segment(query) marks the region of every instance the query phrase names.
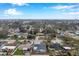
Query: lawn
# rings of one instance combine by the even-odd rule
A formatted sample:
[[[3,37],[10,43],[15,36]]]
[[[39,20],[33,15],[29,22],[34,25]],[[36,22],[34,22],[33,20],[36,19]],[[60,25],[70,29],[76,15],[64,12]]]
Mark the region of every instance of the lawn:
[[[17,49],[14,54],[15,55],[24,55],[23,50],[19,49]]]

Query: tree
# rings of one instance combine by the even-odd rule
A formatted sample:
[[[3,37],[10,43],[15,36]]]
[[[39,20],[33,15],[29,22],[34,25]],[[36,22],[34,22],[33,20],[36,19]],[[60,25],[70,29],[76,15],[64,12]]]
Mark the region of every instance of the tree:
[[[35,36],[31,35],[29,35],[28,34],[27,39],[35,39]]]
[[[37,32],[38,34],[38,30],[34,29],[36,30],[33,30],[29,31],[29,34],[36,35]]]
[[[16,35],[14,35],[14,39],[17,39],[19,37]]]
[[[0,34],[0,39],[5,39],[9,37],[10,36],[8,36],[4,34]]]
[[[19,26],[20,32],[25,33],[26,32],[25,28],[20,26],[20,28]]]

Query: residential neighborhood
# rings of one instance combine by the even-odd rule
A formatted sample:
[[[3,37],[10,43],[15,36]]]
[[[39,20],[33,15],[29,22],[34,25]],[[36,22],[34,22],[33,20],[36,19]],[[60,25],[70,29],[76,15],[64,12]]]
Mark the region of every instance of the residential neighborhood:
[[[79,22],[78,20],[76,24],[75,22],[77,21],[75,20],[63,20],[65,21],[61,20],[60,21],[58,20],[16,20],[16,19],[11,21],[7,20],[9,21],[5,20],[0,20],[0,56],[29,56],[40,55],[44,56],[42,55],[51,56],[79,56]]]

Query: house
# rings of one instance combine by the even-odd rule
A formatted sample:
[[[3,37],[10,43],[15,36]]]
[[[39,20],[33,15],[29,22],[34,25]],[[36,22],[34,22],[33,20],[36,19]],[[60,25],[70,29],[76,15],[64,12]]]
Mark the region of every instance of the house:
[[[67,50],[71,50],[73,48],[66,46],[62,47]]]
[[[29,42],[25,43],[27,44],[21,44],[18,48],[23,50],[23,51],[26,56],[30,55],[31,47],[32,49],[32,44]]]
[[[10,33],[14,33],[14,29],[12,28],[11,28],[7,31]]]
[[[42,40],[36,40],[35,39],[34,44],[39,44],[44,41]]]
[[[18,47],[20,48],[24,51],[29,51],[31,48],[32,47],[30,43],[26,43],[28,44],[23,44]]]
[[[7,42],[6,40],[7,44],[13,44],[17,41],[15,40],[7,40]]]
[[[3,46],[2,49],[4,50],[8,49],[9,50],[13,50],[17,47],[15,46]]]
[[[23,48],[23,51],[30,51],[30,48],[32,47],[25,45],[27,46]]]
[[[34,40],[33,49],[33,51],[36,53],[45,53],[46,51],[46,44],[42,41],[44,40],[39,40],[38,37]]]
[[[69,31],[65,32],[65,36],[67,36],[77,40],[79,40],[79,31],[72,31],[68,32]]]
[[[44,41],[41,39],[40,40],[40,36],[36,36],[35,41],[34,39],[34,44],[39,44]]]
[[[65,31],[64,35],[65,33],[65,36],[70,37],[74,37],[75,35],[76,34],[72,31]]]
[[[2,48],[6,45],[4,43],[0,42],[0,51],[2,51]]]
[[[75,34],[78,35],[79,35],[79,31],[75,31]]]
[[[60,31],[60,36],[65,36],[63,30],[61,33]]]
[[[34,44],[33,49],[34,52],[37,53],[45,53],[46,51],[46,44],[45,43],[41,43],[39,44]]]
[[[63,47],[58,43],[53,43],[55,44],[51,44],[49,48],[50,50],[54,50],[52,49],[57,50],[63,50]]]
[[[18,34],[18,38],[25,37],[23,38],[27,38],[28,33],[16,33],[17,36]]]
[[[0,31],[4,30],[2,29],[4,28],[0,27]]]
[[[5,56],[6,54],[6,52],[0,52],[0,56]]]
[[[61,33],[61,31],[57,29],[57,33]]]
[[[44,36],[44,34],[42,33],[38,33],[35,35],[40,36]]]
[[[41,28],[40,27],[39,32],[41,32],[45,29]]]
[[[52,45],[53,44],[57,43],[61,45],[63,44],[63,40],[60,39],[56,37],[55,38],[51,40]]]
[[[19,33],[20,31],[19,27],[18,29],[17,27],[15,30],[15,33]]]

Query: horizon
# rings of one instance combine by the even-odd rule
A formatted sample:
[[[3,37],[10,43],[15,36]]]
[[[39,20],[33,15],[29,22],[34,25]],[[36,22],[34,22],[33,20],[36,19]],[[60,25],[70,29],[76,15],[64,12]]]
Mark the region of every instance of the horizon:
[[[0,19],[0,21],[79,21],[79,19]]]

